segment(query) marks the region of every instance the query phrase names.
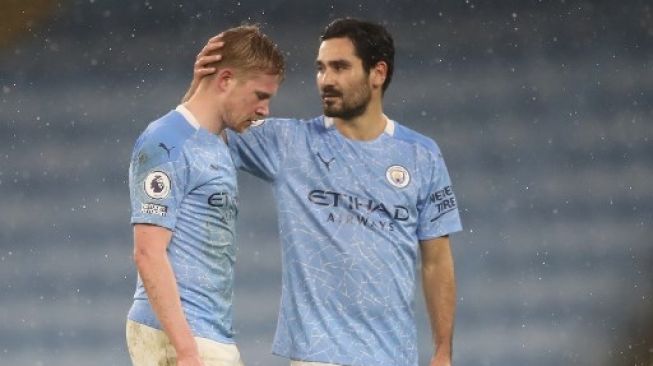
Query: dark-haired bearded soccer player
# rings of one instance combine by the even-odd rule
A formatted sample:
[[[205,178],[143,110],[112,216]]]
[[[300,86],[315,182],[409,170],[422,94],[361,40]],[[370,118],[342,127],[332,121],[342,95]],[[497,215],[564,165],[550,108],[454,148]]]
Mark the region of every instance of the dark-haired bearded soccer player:
[[[283,280],[280,312],[273,347],[275,354],[291,359],[292,365],[417,366],[418,352],[413,306],[417,259],[421,253],[424,291],[434,337],[434,352],[430,366],[450,366],[455,304],[455,284],[449,234],[461,230],[459,215],[448,172],[440,150],[433,140],[410,129],[387,117],[383,112],[382,99],[391,79],[394,61],[393,37],[380,25],[351,19],[339,19],[327,26],[322,36],[316,62],[317,79],[324,115],[309,120],[270,119],[242,134],[228,133],[228,144],[236,166],[274,184],[282,246]],[[203,66],[212,61],[218,47],[210,42],[199,55],[193,85],[203,75],[213,71]]]

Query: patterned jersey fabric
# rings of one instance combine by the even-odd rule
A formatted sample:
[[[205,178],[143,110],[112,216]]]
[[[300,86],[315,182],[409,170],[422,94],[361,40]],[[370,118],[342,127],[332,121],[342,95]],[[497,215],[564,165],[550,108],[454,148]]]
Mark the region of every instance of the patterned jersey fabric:
[[[131,160],[129,179],[133,224],[153,224],[169,229],[174,233],[166,251],[175,274],[184,312],[194,335],[226,343],[233,343],[232,317],[233,267],[235,260],[235,222],[237,214],[237,200],[236,171],[228,149],[222,139],[189,121],[188,111],[181,106],[174,111],[151,123],[137,140]],[[158,329],[162,328],[150,306],[146,292],[139,277],[133,304],[128,315],[129,319]]]
[[[307,121],[291,119],[270,119],[242,134],[228,133],[228,143],[236,166],[273,183],[277,204],[283,263],[281,306],[273,348],[273,353],[293,359],[358,366],[381,365],[417,366],[417,344],[413,310],[415,275],[419,250],[418,241],[442,236],[461,230],[459,215],[448,172],[439,149],[434,141],[391,120],[387,122],[385,132],[373,141],[353,141],[341,135],[330,118],[318,117]]]

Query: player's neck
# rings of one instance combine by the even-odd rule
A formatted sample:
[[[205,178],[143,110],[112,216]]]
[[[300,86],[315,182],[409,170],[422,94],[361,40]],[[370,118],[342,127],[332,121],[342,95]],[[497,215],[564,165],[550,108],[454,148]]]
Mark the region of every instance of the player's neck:
[[[368,141],[376,139],[384,132],[387,123],[387,119],[383,112],[381,102],[373,99],[366,110],[362,115],[346,120],[339,118],[334,118],[335,125],[339,132],[345,137],[352,140]]]
[[[221,118],[222,112],[219,107],[220,103],[216,103],[215,100],[211,100],[202,93],[197,92],[187,101],[183,104],[194,116],[201,127],[215,134],[220,134],[224,128],[224,125]]]

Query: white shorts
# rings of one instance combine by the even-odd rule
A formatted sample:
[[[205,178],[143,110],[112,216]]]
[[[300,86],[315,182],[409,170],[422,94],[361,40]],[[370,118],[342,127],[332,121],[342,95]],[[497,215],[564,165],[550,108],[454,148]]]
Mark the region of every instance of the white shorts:
[[[291,360],[290,366],[339,366],[339,365],[328,363],[317,362],[303,361]]]
[[[176,365],[176,353],[166,334],[162,331],[127,319],[126,331],[127,343],[131,360],[134,366],[140,366],[161,365],[172,366]],[[235,344],[226,344],[203,338],[195,337],[200,356],[205,366],[244,366],[239,353],[238,349]]]

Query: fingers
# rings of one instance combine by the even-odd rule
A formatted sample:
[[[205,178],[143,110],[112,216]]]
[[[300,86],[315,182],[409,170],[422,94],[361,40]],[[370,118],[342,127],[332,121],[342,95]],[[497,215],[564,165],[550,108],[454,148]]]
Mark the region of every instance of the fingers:
[[[220,40],[223,35],[223,33],[221,33],[209,39],[207,43],[210,43],[215,42],[219,40]]]
[[[201,77],[212,74],[216,72],[216,68],[211,67],[209,68],[194,68],[193,71],[194,77]]]
[[[215,73],[217,68],[213,67],[208,67],[206,66],[219,61],[222,59],[222,55],[218,54],[211,55],[211,53],[220,49],[225,45],[221,38],[223,34],[221,33],[209,39],[207,43],[197,55],[193,70],[194,77],[201,77]]]
[[[216,69],[215,67],[206,67],[210,64],[218,61],[222,58],[221,55],[217,55],[213,56],[204,56],[198,59],[194,65],[193,72],[195,76],[202,76],[209,75],[215,73]]]
[[[198,54],[196,58],[198,59],[203,56],[205,56],[214,51],[218,50],[224,46],[224,42],[220,41],[219,42],[207,43]]]
[[[216,68],[210,67],[206,67],[209,65],[216,62],[220,61],[223,57],[220,55],[213,55],[209,56],[202,56],[197,58],[194,66],[194,70],[202,69],[206,70],[209,69],[214,70],[208,73],[210,73],[214,72]]]

